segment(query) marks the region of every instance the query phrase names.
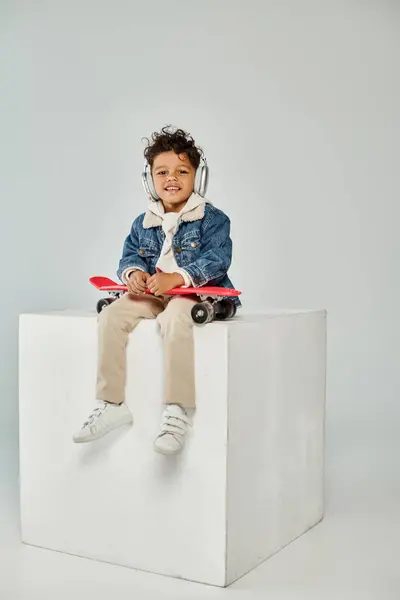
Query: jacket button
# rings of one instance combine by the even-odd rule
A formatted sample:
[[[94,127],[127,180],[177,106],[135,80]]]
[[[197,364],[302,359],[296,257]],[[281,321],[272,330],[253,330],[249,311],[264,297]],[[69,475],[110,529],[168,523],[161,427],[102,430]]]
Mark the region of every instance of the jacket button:
[[[195,277],[194,280],[195,283],[198,284],[200,283],[200,279],[199,277]]]
[[[183,248],[180,247],[176,248],[176,252],[179,253],[183,252],[182,251],[182,249]]]
[[[144,249],[140,249],[139,252],[140,255],[144,255],[145,253]]]
[[[191,247],[195,248],[197,245],[197,243],[193,241],[191,244]]]

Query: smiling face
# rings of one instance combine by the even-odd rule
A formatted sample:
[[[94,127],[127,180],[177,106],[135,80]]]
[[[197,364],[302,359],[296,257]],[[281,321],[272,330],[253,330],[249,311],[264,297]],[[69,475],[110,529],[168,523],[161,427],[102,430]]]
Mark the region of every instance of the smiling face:
[[[155,157],[152,167],[152,175],[156,191],[163,203],[165,212],[178,212],[182,209],[193,192],[196,171],[186,154],[177,154],[173,151],[170,151],[161,153]]]

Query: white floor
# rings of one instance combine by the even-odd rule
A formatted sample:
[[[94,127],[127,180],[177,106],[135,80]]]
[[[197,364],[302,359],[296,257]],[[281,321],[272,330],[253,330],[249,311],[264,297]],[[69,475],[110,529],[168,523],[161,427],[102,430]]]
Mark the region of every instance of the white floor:
[[[128,600],[181,599],[190,600],[232,597],[236,599],[314,600],[399,600],[400,596],[400,463],[397,440],[386,439],[357,441],[350,437],[329,448],[327,463],[327,492],[326,515],[323,522],[227,589],[221,589],[136,571],[19,544],[18,501],[15,442],[10,441],[5,454],[6,440],[0,442],[1,469],[0,474],[0,599],[7,600],[53,598],[57,600],[77,600],[90,598]],[[104,507],[104,519],[112,518],[112,511]]]

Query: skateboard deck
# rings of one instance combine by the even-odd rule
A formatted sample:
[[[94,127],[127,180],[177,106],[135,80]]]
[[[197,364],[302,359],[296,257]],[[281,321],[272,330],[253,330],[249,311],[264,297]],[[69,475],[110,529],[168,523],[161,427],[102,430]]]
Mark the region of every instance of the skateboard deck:
[[[163,295],[206,295],[220,297],[234,297],[239,296],[241,292],[234,289],[210,286],[201,287],[175,288],[168,291]],[[104,291],[128,291],[127,285],[120,284],[106,277],[99,276],[89,277],[90,283],[99,290]],[[146,293],[151,293],[148,289]]]

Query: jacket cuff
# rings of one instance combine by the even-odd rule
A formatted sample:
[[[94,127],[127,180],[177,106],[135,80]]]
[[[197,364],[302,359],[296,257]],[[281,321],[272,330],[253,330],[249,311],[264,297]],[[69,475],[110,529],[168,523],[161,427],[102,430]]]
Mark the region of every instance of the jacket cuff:
[[[186,288],[190,287],[194,287],[193,281],[190,275],[184,269],[180,268],[178,268],[175,272],[179,274],[183,277],[184,281],[184,285],[180,287]]]
[[[194,263],[190,265],[185,265],[185,273],[190,277],[191,283],[194,287],[198,287],[206,285],[208,283],[209,279],[205,277],[203,273],[199,267]]]

